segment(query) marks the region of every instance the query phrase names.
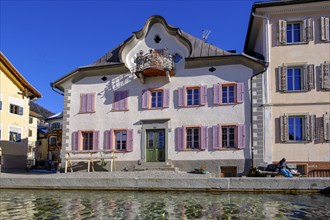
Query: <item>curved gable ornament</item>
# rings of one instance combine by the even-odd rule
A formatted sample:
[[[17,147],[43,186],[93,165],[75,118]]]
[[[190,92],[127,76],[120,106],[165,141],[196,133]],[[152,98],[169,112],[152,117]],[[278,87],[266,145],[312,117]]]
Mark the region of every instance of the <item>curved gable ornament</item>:
[[[189,39],[185,38],[179,28],[174,28],[167,23],[163,17],[157,15],[149,18],[141,30],[133,33],[133,35],[120,50],[119,55],[121,61],[131,72],[136,74],[139,78],[139,75],[136,71],[143,66],[143,62],[146,61],[144,68],[151,64],[158,64],[162,63],[166,66],[152,65],[158,70],[162,69],[166,72],[167,69],[171,70],[171,65],[174,65],[172,55],[176,54],[179,47],[182,54],[179,54],[183,57],[189,57],[192,52],[192,45]],[[148,71],[157,75],[157,71],[153,71],[151,66]],[[149,60],[153,58],[156,60]],[[171,75],[174,75],[172,71]]]

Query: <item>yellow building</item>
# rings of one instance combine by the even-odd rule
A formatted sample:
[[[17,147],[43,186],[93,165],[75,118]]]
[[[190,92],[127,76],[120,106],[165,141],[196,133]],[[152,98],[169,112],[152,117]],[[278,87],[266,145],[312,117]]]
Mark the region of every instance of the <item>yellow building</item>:
[[[27,81],[15,68],[1,51],[0,54],[0,127],[0,145],[2,154],[1,157],[1,165],[2,171],[15,170],[21,170],[26,168],[27,164],[28,143],[29,131],[29,115],[30,111],[29,104],[30,100],[36,99],[41,97],[41,94],[31,85]]]

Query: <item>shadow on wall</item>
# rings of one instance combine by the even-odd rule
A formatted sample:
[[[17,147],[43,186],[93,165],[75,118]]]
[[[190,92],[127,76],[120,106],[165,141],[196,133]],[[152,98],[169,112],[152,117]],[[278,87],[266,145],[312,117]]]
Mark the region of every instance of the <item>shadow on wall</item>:
[[[21,140],[21,142],[1,141],[0,140],[0,145],[2,152],[0,160],[1,166],[1,172],[3,172],[26,171],[27,165],[27,159],[28,143],[28,139],[26,138]]]

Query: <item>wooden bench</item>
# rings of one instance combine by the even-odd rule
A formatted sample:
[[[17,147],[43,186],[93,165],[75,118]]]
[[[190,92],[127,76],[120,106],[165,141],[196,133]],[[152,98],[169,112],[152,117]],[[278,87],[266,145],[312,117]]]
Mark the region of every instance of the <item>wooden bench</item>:
[[[69,167],[71,172],[73,172],[73,161],[78,161],[80,162],[87,161],[88,166],[87,169],[87,173],[88,171],[89,173],[92,168],[92,172],[95,172],[94,166],[94,162],[105,161],[110,161],[110,169],[111,173],[115,168],[115,159],[118,158],[114,156],[114,151],[68,151],[66,152],[65,161],[65,172],[66,174]],[[108,156],[99,156],[95,154],[100,153],[100,152],[106,155],[108,154],[106,153],[112,153],[110,157]],[[80,157],[72,156],[76,154],[84,155],[88,154],[88,155],[84,157]]]

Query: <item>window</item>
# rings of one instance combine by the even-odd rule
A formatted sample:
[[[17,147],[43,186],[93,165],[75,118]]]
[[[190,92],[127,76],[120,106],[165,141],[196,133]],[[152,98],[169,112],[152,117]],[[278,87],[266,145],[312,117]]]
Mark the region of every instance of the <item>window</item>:
[[[290,91],[298,91],[302,90],[302,69],[298,67],[294,68],[288,68],[287,71],[287,90]]]
[[[82,132],[82,149],[85,150],[93,150],[93,132]]]
[[[236,127],[232,126],[222,126],[222,147],[229,148],[235,148],[236,146],[235,135],[235,131]]]
[[[57,144],[57,138],[55,136],[51,136],[49,139],[49,145],[53,145],[52,146]]]
[[[245,138],[246,140],[245,125],[243,124],[240,124],[236,125],[217,125],[212,127],[212,131],[213,149],[217,150],[225,148],[234,148],[241,149],[245,148]]]
[[[235,103],[235,86],[231,85],[233,86],[223,86],[222,89],[222,103]]]
[[[155,89],[143,90],[142,93],[142,108],[145,109],[151,109],[168,108],[169,106],[170,90],[165,88],[163,89]]]
[[[301,42],[301,24],[299,23],[287,23],[287,43],[292,43]]]
[[[185,86],[178,89],[178,106],[182,107],[185,106],[193,106],[206,105],[207,103],[207,87],[205,86],[189,87],[185,87]]]
[[[314,73],[314,65],[307,65],[307,64],[303,66],[289,66],[284,65],[278,68],[279,78],[279,91],[284,92],[310,91],[311,90],[315,88]]]
[[[10,105],[10,113],[11,113],[19,115],[23,115],[23,108],[17,105],[11,104]]]
[[[181,151],[186,150],[203,150],[207,149],[208,145],[208,127],[206,126],[188,126],[190,127],[182,126],[184,127],[177,128],[176,131],[176,142],[177,150]]]
[[[87,94],[80,94],[80,113],[94,113],[95,111],[95,94],[93,93],[89,93]]]
[[[303,135],[303,117],[289,117],[288,122],[289,132],[289,141],[302,141],[304,140]]]
[[[152,91],[151,94],[151,108],[159,108],[163,107],[163,91]]]
[[[278,32],[279,39],[279,43],[284,44],[292,44],[304,42],[307,43],[312,40],[313,40],[313,22],[311,18],[309,18],[299,21],[293,21],[279,20],[279,34]]]
[[[133,150],[133,129],[123,129],[125,130],[119,129],[109,129],[111,130],[106,130],[104,133],[104,149],[107,150],[114,150],[112,149],[119,151],[132,152]]]
[[[127,138],[127,132],[125,131],[115,131],[115,138],[116,150],[126,150]]]
[[[2,101],[0,101],[0,112],[2,109]]]
[[[311,141],[315,140],[315,134],[316,136],[315,127],[316,116],[314,115],[285,115],[280,117],[280,137],[282,142],[296,142]]]
[[[324,41],[330,41],[330,26],[329,17],[321,17],[321,40]]]
[[[32,131],[33,130],[29,129],[29,135],[28,133],[29,137],[32,137]]]
[[[243,103],[244,99],[244,83],[230,83],[229,84],[225,83],[221,84],[222,83],[214,84],[213,87],[213,101],[214,105],[225,104],[230,104]]]
[[[61,123],[57,122],[55,122],[51,124],[51,129],[54,130],[61,129]]]
[[[32,124],[33,122],[33,117],[29,117],[29,124]]]
[[[321,89],[324,90],[330,90],[330,83],[329,74],[330,64],[328,62],[324,62],[320,67],[321,71]]]
[[[128,110],[128,90],[126,91],[115,91],[114,94],[114,101],[113,103],[112,110],[117,111],[124,111]]]
[[[186,148],[189,149],[198,149],[200,145],[200,128],[187,128],[186,132],[187,132],[186,138],[187,138],[186,142],[187,144]]]
[[[16,142],[21,142],[21,134],[16,132],[10,131],[9,134],[9,141]]]

